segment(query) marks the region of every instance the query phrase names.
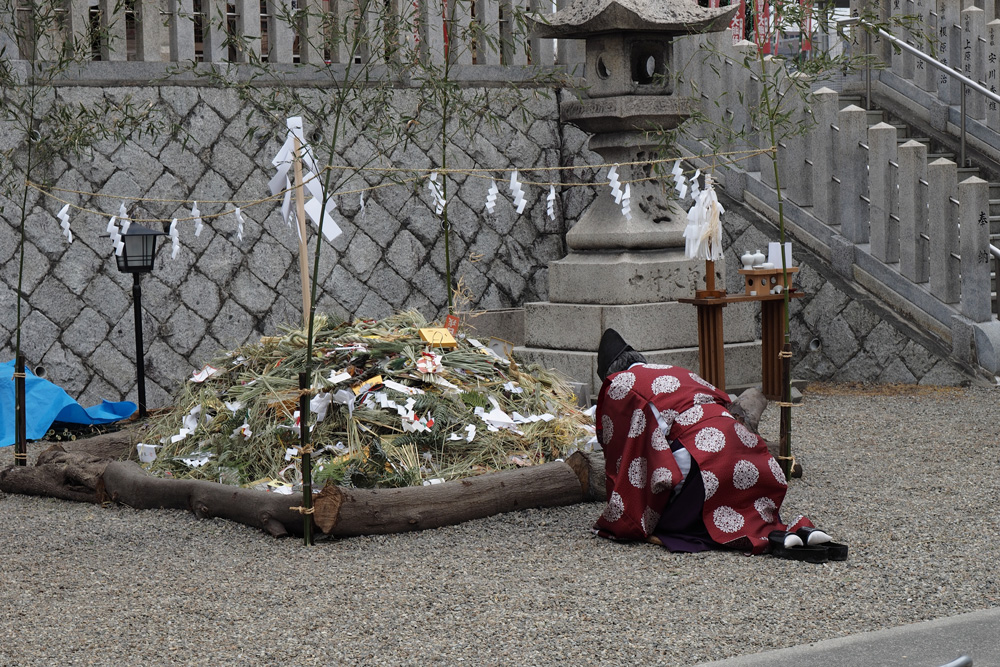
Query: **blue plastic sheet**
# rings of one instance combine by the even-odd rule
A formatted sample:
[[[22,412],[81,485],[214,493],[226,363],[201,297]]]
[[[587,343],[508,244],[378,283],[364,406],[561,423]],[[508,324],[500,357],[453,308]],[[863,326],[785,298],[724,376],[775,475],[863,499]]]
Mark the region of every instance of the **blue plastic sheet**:
[[[54,422],[91,425],[112,423],[131,416],[137,409],[136,404],[129,401],[115,402],[103,401],[100,405],[84,408],[67,394],[62,388],[26,370],[26,435],[29,440],[42,439]],[[13,360],[0,365],[0,415],[2,419],[0,426],[0,447],[12,445],[16,441],[15,424],[15,384],[12,378],[15,366]]]

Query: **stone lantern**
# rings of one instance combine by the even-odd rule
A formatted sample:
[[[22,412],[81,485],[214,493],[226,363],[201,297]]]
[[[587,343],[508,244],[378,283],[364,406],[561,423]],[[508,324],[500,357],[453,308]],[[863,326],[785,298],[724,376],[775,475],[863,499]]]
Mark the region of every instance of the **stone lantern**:
[[[588,146],[608,163],[619,163],[620,179],[631,183],[631,220],[627,219],[607,188],[598,188],[596,199],[567,233],[568,256],[549,265],[549,302],[525,304],[525,345],[515,352],[563,372],[595,389],[601,385],[596,373],[596,351],[603,329],[613,327],[652,362],[681,364],[697,369],[697,327],[693,310],[676,299],[691,297],[705,282],[705,262],[689,260],[683,255],[686,212],[665,194],[673,185],[654,178],[650,165],[624,165],[661,157],[654,132],[674,129],[691,114],[693,100],[674,95],[675,70],[672,55],[674,37],[726,29],[737,7],[703,8],[693,0],[574,0],[565,8],[536,22],[535,36],[585,40],[586,50],[585,82],[587,98],[562,104],[561,120],[592,134]]]

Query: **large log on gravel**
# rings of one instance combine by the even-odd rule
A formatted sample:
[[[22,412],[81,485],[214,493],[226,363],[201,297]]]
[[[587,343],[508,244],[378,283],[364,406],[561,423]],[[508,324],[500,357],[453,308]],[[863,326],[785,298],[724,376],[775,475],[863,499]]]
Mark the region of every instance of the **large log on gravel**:
[[[351,489],[340,487],[326,487],[316,498],[314,504],[316,526],[325,533],[338,536],[397,533],[439,527],[526,508],[563,506],[590,500],[603,499],[603,457],[599,455],[584,455],[577,452],[566,462],[554,462],[530,467],[487,474],[436,485],[387,489]],[[592,480],[601,480],[601,488],[596,487]]]
[[[0,470],[0,491],[4,492],[57,498],[81,502],[98,502],[96,489],[105,469],[112,460],[86,452],[67,452],[61,445],[53,445],[39,454],[34,467],[16,466]]]
[[[395,489],[355,489],[329,487],[315,498],[315,522],[322,532],[337,536],[392,533],[439,527],[504,512],[535,507],[551,507],[604,498],[604,464],[602,455],[576,453],[566,462],[556,462],[510,471],[494,473],[436,485]],[[57,444],[41,453],[34,467],[12,467],[0,472],[0,491],[53,497],[86,502],[116,502],[137,509],[187,509],[200,518],[217,517],[260,528],[274,536],[301,535],[303,522],[297,506],[302,497],[262,492],[205,481],[161,479],[149,476],[134,462],[110,461],[82,451],[68,452]]]

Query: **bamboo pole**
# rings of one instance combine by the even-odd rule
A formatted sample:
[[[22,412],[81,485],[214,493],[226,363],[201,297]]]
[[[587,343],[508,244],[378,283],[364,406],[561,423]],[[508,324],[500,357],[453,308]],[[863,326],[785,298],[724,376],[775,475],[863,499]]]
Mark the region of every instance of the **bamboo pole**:
[[[306,234],[304,199],[304,188],[301,159],[301,151],[302,147],[299,139],[294,137],[294,157],[293,164],[295,183],[296,213],[299,241],[299,265],[302,296],[303,328],[308,328],[310,318],[311,304],[309,284],[308,250]]]
[[[309,385],[309,373],[303,371],[299,376],[299,386],[300,390],[299,409],[300,450],[302,459],[302,484],[303,502],[301,511],[303,516],[303,536],[305,546],[313,546],[313,527],[312,476],[311,455],[312,449],[309,437],[309,415],[310,401],[308,389]]]
[[[16,466],[27,466],[26,413],[26,380],[24,355],[18,351],[15,361],[15,370],[13,377],[15,384],[15,437],[14,460]]]

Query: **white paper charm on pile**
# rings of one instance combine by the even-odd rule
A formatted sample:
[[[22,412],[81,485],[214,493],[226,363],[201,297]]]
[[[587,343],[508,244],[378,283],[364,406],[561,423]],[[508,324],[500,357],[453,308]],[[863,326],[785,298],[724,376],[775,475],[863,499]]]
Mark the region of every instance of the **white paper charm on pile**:
[[[485,207],[487,212],[492,214],[494,212],[499,191],[495,181],[491,179],[491,185],[487,193],[487,195]]]
[[[547,213],[551,220],[556,220],[555,209],[556,194],[555,190],[554,185],[550,185],[550,189],[547,198]]]
[[[723,253],[720,216],[725,210],[719,202],[710,175],[706,179],[706,187],[699,192],[699,196],[689,210],[687,217],[688,223],[683,234],[685,238],[685,253],[688,258],[695,259],[716,260],[722,257]]]
[[[518,214],[522,213],[526,205],[526,201],[524,195],[524,191],[518,179],[518,170],[515,169],[511,175],[509,184],[510,190],[514,205]]]
[[[60,220],[60,225],[66,238],[68,243],[72,243],[73,237],[70,227],[68,211],[69,207],[69,204],[65,204],[55,216]]]
[[[160,445],[137,443],[136,447],[139,459],[141,463],[152,463],[157,457],[156,449],[160,447]]]

